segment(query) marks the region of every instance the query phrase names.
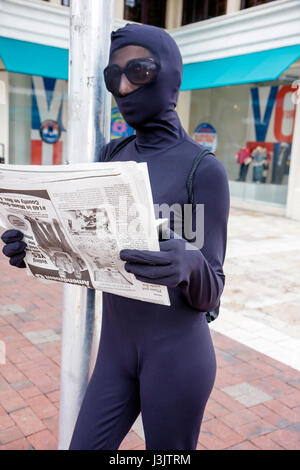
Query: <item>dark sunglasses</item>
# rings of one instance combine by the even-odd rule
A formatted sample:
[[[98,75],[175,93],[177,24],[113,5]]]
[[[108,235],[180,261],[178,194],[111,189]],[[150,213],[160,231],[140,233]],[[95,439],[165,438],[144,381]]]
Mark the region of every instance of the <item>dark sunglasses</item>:
[[[129,82],[135,85],[143,85],[148,83],[153,80],[156,76],[158,72],[160,67],[158,63],[152,58],[137,58],[129,61],[124,68],[122,68],[115,64],[109,65],[104,69],[104,77],[107,89],[113,94],[117,95],[119,92],[120,83],[122,74],[124,73]]]

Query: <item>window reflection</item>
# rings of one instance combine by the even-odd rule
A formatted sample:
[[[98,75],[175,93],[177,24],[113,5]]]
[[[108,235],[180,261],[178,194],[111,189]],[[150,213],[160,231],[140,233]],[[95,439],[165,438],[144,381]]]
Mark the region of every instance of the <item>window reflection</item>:
[[[229,86],[192,91],[191,100],[190,126],[189,131],[191,136],[200,143],[214,152],[216,156],[225,166],[231,186],[231,196],[246,199],[258,200],[282,205],[286,204],[287,192],[296,110],[295,94],[297,89],[296,84],[300,76],[300,60],[275,81]]]

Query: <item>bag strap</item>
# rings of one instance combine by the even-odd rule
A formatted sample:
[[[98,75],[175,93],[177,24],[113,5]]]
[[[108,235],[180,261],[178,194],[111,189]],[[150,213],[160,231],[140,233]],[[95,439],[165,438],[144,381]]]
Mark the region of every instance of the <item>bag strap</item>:
[[[188,193],[188,203],[193,205],[194,201],[193,188],[193,183],[194,175],[200,163],[204,156],[208,154],[212,154],[213,155],[208,149],[203,149],[196,157],[193,163],[193,165],[189,174],[186,185]]]
[[[104,161],[107,162],[109,161],[123,148],[131,141],[136,138],[135,134],[134,134],[130,136],[121,141],[119,144],[117,144],[113,151],[106,157]]]
[[[196,156],[186,184],[188,192],[188,202],[192,204],[194,203],[193,188],[193,180],[195,172],[197,168],[204,156],[211,153],[211,152],[206,149],[203,149],[200,154]],[[106,157],[104,161],[109,161],[123,148],[137,136],[133,135],[128,137],[118,144],[110,154]],[[208,323],[216,319],[219,313],[220,302],[214,311],[206,312],[206,319]]]
[[[188,203],[190,204],[194,204],[193,183],[194,175],[198,167],[204,156],[208,154],[212,154],[214,157],[214,154],[207,149],[203,149],[196,157],[194,161],[186,183],[188,194]],[[220,301],[218,305],[214,310],[207,312],[206,313],[206,317],[207,323],[209,323],[213,321],[219,316]]]

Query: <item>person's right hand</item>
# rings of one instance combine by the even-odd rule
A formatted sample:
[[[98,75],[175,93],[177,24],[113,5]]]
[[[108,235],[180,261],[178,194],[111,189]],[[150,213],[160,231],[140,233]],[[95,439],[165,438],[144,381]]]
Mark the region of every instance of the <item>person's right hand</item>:
[[[7,230],[2,234],[1,238],[5,245],[2,250],[4,255],[10,258],[9,263],[14,266],[21,268],[25,268],[26,266],[24,260],[26,254],[25,249],[27,245],[24,241],[22,241],[23,237],[23,233],[18,230]]]

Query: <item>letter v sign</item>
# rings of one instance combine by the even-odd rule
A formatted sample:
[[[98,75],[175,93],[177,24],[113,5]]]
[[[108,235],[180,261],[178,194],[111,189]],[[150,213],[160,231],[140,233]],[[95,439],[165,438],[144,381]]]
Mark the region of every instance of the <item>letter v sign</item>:
[[[256,138],[256,141],[261,142],[265,141],[268,129],[269,124],[274,106],[276,100],[277,92],[279,87],[277,86],[270,87],[270,91],[265,110],[263,121],[261,121],[261,116],[259,92],[259,87],[251,88],[251,93],[253,113]]]
[[[37,111],[39,118],[39,122],[34,122],[33,128],[39,129],[40,126],[43,121],[50,119],[57,121],[60,121],[61,119],[60,115],[63,97],[63,80],[47,79],[37,76],[32,76],[32,85],[37,107],[36,113]],[[46,88],[46,83],[54,84],[54,88],[51,91]],[[60,126],[63,123],[59,122]]]

